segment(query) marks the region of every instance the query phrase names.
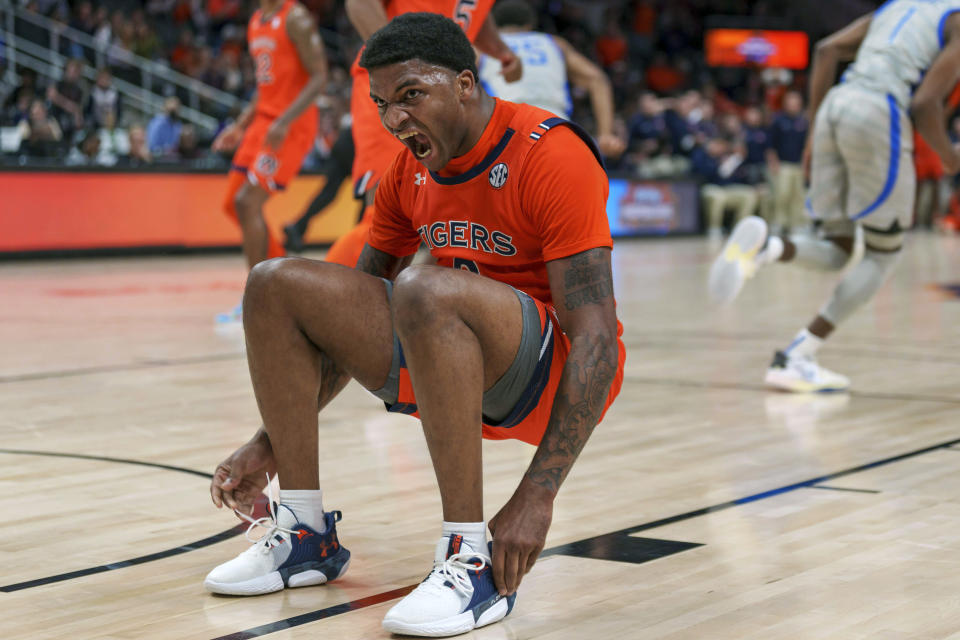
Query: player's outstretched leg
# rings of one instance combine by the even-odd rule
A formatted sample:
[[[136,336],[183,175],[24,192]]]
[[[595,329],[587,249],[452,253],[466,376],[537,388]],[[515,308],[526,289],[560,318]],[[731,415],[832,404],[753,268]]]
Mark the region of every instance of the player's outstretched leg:
[[[818,315],[808,327],[800,331],[788,347],[776,353],[773,362],[767,371],[765,378],[767,384],[776,388],[797,392],[828,391],[842,391],[849,388],[851,382],[847,377],[820,366],[815,359],[818,349],[837,326],[872,299],[878,290],[890,275],[900,255],[899,246],[893,249],[883,250],[867,247],[864,251],[863,258],[845,274]],[[837,265],[841,262],[837,255]]]
[[[766,222],[761,217],[749,216],[736,224],[722,250],[711,266],[708,282],[708,292],[712,301],[719,304],[730,303],[739,293],[747,279],[751,278],[762,263],[758,256],[768,237],[768,230]]]

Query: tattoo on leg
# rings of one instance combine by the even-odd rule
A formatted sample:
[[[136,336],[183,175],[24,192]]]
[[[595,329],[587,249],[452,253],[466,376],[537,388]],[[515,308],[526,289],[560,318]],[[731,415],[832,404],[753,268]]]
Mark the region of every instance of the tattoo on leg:
[[[351,377],[325,354],[320,353],[320,389],[318,395],[318,411],[322,410],[343,388],[347,383]]]

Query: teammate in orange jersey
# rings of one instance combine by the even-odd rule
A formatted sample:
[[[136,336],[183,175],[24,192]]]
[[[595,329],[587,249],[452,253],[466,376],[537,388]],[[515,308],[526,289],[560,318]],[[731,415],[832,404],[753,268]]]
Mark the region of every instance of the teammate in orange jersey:
[[[434,12],[453,18],[480,51],[500,61],[503,65],[502,75],[509,82],[519,80],[522,74],[522,64],[519,57],[503,42],[490,13],[494,0],[347,0],[346,7],[349,18],[364,41],[396,15],[413,12]],[[352,173],[355,187],[355,195],[362,198],[367,195],[367,205],[372,204],[373,192],[384,172],[401,149],[401,145],[384,130],[374,105],[369,99],[369,75],[358,63],[359,57],[351,69],[353,84],[351,99],[355,153]],[[327,260],[348,266],[354,266],[366,241],[370,223],[370,211],[366,210],[357,226],[338,240],[327,253]]]
[[[615,310],[610,259],[612,243],[605,210],[608,183],[593,142],[579,127],[535,107],[495,100],[479,87],[474,52],[456,23],[435,13],[400,15],[369,39],[360,63],[370,71],[370,91],[384,126],[407,146],[386,172],[377,191],[370,237],[355,270],[331,263],[292,258],[264,262],[251,272],[244,298],[244,323],[252,381],[265,427],[217,467],[211,487],[213,501],[247,512],[265,483],[264,472],[278,472],[280,517],[265,523],[282,542],[269,563],[262,554],[245,553],[211,572],[215,584],[266,584],[280,588],[311,567],[295,538],[281,532],[325,526],[319,483],[317,414],[352,376],[395,411],[420,415],[440,489],[444,519],[432,574],[384,617],[385,629],[411,635],[452,635],[502,619],[511,609],[516,589],[544,546],[556,492],[622,384],[625,351]],[[511,500],[489,522],[495,540],[490,551],[482,509],[481,438],[517,438],[538,447]],[[422,240],[438,263],[405,267]]]
[[[238,221],[243,235],[243,249],[249,268],[267,258],[285,255],[283,248],[267,229],[262,212],[264,204],[273,193],[283,189],[297,173],[315,138],[317,123],[316,100],[326,82],[327,68],[324,48],[312,17],[303,6],[292,0],[260,0],[260,9],[254,12],[248,26],[248,46],[256,67],[257,94],[235,123],[224,130],[213,143],[213,149],[219,151],[239,147],[234,155],[224,205],[227,214]]]

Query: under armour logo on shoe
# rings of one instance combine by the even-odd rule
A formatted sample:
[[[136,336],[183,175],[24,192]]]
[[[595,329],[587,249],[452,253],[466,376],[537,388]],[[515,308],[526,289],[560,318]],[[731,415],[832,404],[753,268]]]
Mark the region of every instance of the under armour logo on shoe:
[[[303,538],[307,537],[311,537],[315,534],[308,532],[308,531],[304,529],[299,529],[296,535],[297,535],[298,540],[303,540]]]
[[[425,184],[426,180],[426,176],[420,172],[416,172],[418,173],[415,173],[415,184],[419,186]]]

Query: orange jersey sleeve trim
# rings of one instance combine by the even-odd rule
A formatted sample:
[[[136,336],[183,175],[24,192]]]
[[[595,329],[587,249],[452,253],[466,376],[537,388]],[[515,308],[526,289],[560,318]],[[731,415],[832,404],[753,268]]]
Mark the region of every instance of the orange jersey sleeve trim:
[[[590,148],[572,129],[565,127],[556,127],[533,146],[524,167],[519,190],[522,206],[527,216],[536,224],[542,239],[542,257],[545,262],[563,258],[594,248],[613,246],[606,211],[608,184],[606,175]]]

